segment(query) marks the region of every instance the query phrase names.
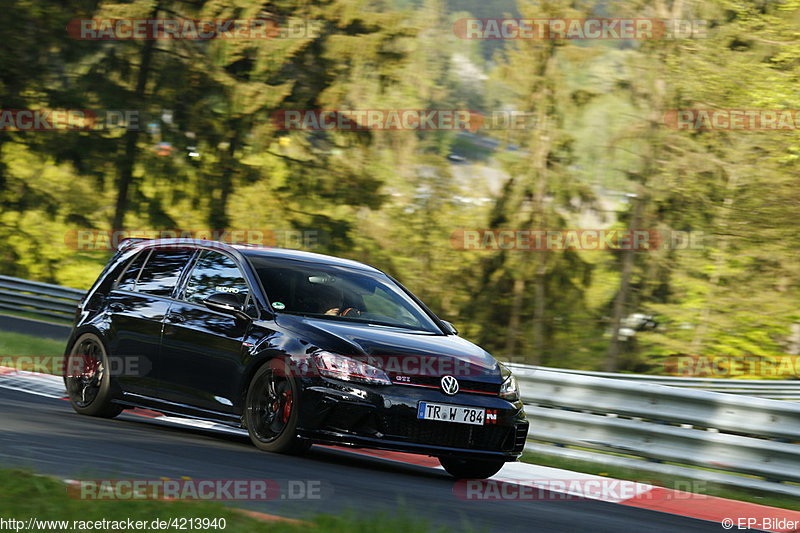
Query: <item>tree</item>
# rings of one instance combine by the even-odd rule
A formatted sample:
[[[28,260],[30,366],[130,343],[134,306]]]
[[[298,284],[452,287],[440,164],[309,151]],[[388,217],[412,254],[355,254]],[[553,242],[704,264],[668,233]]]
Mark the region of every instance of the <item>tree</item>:
[[[564,63],[581,52],[565,42],[554,40],[520,40],[509,46],[500,59],[495,76],[510,89],[512,109],[529,117],[526,128],[508,133],[507,140],[520,146],[519,155],[508,157],[504,163],[510,178],[497,202],[489,227],[542,230],[556,230],[566,227],[569,212],[590,203],[592,195],[588,187],[577,182],[571,174],[573,138],[566,118],[576,112],[574,95],[564,80]],[[589,266],[572,250],[551,250],[542,252],[516,251],[487,259],[483,265],[481,297],[496,300],[492,305],[479,306],[481,317],[488,324],[493,322],[486,313],[506,318],[501,334],[505,341],[502,350],[508,357],[516,357],[522,349],[530,362],[554,361],[557,350],[551,341],[557,316],[547,316],[565,292],[581,293],[581,286],[589,282]],[[518,6],[523,18],[579,18],[582,12],[576,7],[545,2],[519,2]],[[483,337],[493,345],[498,336],[487,331]],[[530,331],[522,326],[524,316],[530,316]],[[570,268],[569,275],[563,275],[566,267]],[[504,302],[500,311],[497,300]]]

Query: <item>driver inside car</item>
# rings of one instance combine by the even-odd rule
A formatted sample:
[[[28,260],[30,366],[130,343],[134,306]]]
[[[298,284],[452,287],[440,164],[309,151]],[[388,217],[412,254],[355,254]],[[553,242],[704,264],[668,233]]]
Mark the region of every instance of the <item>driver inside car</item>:
[[[343,302],[343,297],[340,291],[332,288],[325,287],[318,290],[317,300],[319,304],[318,309],[318,313],[331,316],[349,316],[351,317],[360,315],[360,311],[356,307],[345,306]]]

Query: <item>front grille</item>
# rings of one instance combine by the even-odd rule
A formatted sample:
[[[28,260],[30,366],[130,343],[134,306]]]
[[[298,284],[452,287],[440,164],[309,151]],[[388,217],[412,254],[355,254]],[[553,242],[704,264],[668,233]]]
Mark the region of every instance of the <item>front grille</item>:
[[[460,393],[467,394],[472,392],[497,395],[500,391],[500,385],[495,383],[490,383],[465,379],[457,377]],[[411,376],[409,382],[403,382],[395,381],[395,385],[410,385],[425,386],[429,388],[435,388],[440,390],[441,378],[429,376]]]
[[[383,432],[388,439],[428,445],[494,451],[511,451],[514,442],[508,438],[512,433],[513,428],[498,426],[479,426],[427,420],[407,419],[400,419],[393,417],[382,417],[381,423]]]

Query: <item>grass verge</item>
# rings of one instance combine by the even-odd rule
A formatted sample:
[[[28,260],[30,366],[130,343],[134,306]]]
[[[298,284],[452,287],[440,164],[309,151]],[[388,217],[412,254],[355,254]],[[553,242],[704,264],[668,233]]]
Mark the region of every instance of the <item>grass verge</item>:
[[[65,342],[32,336],[14,332],[0,331],[0,358],[6,358],[10,356],[62,356],[65,348]]]
[[[155,520],[190,519],[218,519],[217,526],[221,525],[220,519],[226,520],[224,532],[283,533],[295,533],[309,530],[322,533],[380,533],[427,532],[448,533],[446,528],[433,528],[423,521],[400,516],[376,515],[367,517],[351,514],[314,516],[300,523],[292,523],[255,519],[231,507],[211,502],[113,501],[84,501],[67,496],[66,484],[58,480],[17,469],[0,469],[0,515],[6,520],[13,519],[27,522],[32,518],[43,521],[68,521],[68,528],[55,525],[36,528],[43,531],[56,530],[81,530],[80,522],[114,521],[125,522],[129,520],[151,523]],[[223,531],[220,527],[207,527],[205,531]],[[180,531],[169,527],[158,531]],[[154,530],[148,526],[143,531]]]

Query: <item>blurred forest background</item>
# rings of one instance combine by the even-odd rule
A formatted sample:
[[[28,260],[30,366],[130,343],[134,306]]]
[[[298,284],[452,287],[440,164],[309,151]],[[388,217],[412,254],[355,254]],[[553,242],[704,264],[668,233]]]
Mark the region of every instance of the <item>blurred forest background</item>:
[[[4,274],[86,289],[111,253],[70,249],[64,236],[77,229],[269,228],[318,231],[326,237],[312,250],[369,262],[398,278],[466,336],[502,358],[560,367],[656,371],[667,354],[800,354],[799,168],[800,138],[797,130],[776,132],[675,130],[664,126],[664,111],[679,108],[800,109],[800,0],[625,1],[337,0],[314,2],[295,0],[139,0],[118,3],[81,0],[2,0],[4,24],[0,25],[0,107],[4,109],[134,109],[149,117],[141,130],[34,132],[0,131],[0,272]],[[623,228],[630,227],[702,232],[710,237],[701,248],[628,253],[616,251],[474,252],[453,249],[449,236],[460,228]],[[535,126],[523,130],[322,132],[277,130],[270,117],[278,109],[471,109],[483,112],[518,111],[536,115]],[[647,40],[466,40],[454,35],[453,22],[464,17],[527,18],[643,17],[707,20],[706,38]],[[64,28],[75,18],[177,18],[191,19],[264,18],[317,21],[319,33],[291,39],[77,41]],[[642,329],[638,315],[654,317]]]

